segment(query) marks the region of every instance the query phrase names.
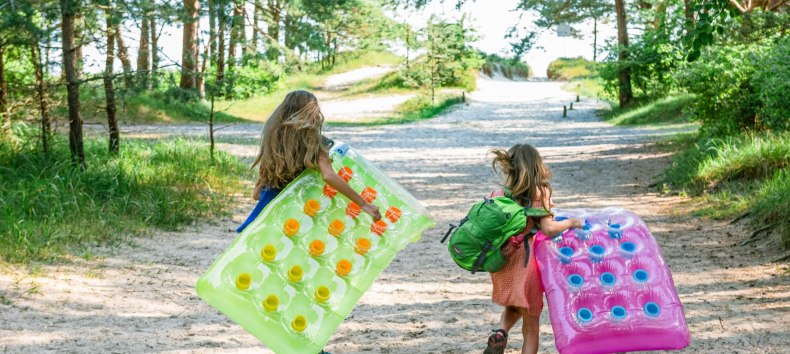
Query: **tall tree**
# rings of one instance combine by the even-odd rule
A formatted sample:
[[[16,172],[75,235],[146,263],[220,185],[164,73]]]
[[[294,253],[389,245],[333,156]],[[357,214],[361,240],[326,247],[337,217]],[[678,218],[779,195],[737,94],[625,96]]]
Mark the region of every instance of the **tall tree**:
[[[208,0],[207,3],[208,7],[209,25],[209,55],[210,61],[212,65],[216,63],[217,41],[217,13],[216,4],[217,0]]]
[[[124,85],[126,89],[130,89],[133,85],[132,84],[132,76],[133,70],[131,62],[129,58],[128,50],[123,39],[122,35],[119,31],[115,33],[115,38],[117,47],[117,51],[118,57],[121,62],[124,74]]]
[[[272,41],[279,43],[279,31],[281,22],[282,14],[286,4],[286,0],[267,0],[268,17],[267,26],[268,34]]]
[[[7,93],[7,84],[5,70],[5,47],[4,43],[0,42],[0,116],[2,116],[2,122],[0,122],[2,125],[0,128],[3,135],[7,135],[10,128],[11,121],[10,118],[10,113],[8,112]]]
[[[260,16],[262,5],[260,0],[254,0],[253,15],[253,26],[252,37],[249,46],[249,52],[254,55],[256,55],[258,51],[259,37],[259,33],[258,29],[260,25]]]
[[[103,80],[104,86],[107,118],[109,130],[109,152],[112,154],[118,154],[120,145],[118,124],[116,114],[116,110],[115,93],[113,85],[113,80],[115,44],[115,36],[118,28],[115,22],[112,8],[109,7],[105,9],[106,23],[106,55],[105,68]]]
[[[157,30],[156,21],[156,16],[155,12],[152,12],[149,18],[150,24],[149,26],[150,36],[151,70],[151,84],[154,88],[158,87],[159,81],[158,83],[157,72],[159,64],[159,55],[158,40],[159,38]]]
[[[44,78],[43,67],[41,61],[41,54],[38,41],[36,39],[36,43],[31,43],[30,47],[31,55],[31,59],[34,69],[35,83],[37,96],[39,103],[39,109],[41,117],[41,133],[42,149],[45,153],[49,153],[49,142],[51,134],[51,126],[46,95],[46,88]]]
[[[229,73],[233,73],[237,60],[237,54],[236,50],[239,44],[240,29],[243,25],[241,14],[241,6],[243,6],[239,0],[234,0],[232,7],[233,16],[231,18],[227,62],[227,69]]]
[[[77,51],[78,47],[75,43],[75,19],[81,4],[79,0],[60,0],[60,4],[62,17],[61,26],[62,35],[63,69],[66,78],[69,126],[69,141],[72,163],[84,170],[85,168],[85,157],[83,145],[82,120],[80,113],[80,83],[78,79],[77,64]]]
[[[149,42],[151,37],[150,30],[150,23],[149,19],[150,13],[150,3],[146,0],[141,2],[141,8],[140,31],[141,29],[137,61],[137,68],[138,84],[141,88],[146,89],[149,87],[150,79],[150,67],[151,63]]]
[[[625,6],[625,0],[615,0],[615,6],[617,23],[618,41],[618,62],[619,100],[620,107],[624,107],[628,105],[633,98],[630,69],[626,64],[628,57],[628,43],[627,20]]]
[[[221,86],[224,81],[225,65],[225,43],[226,45],[225,36],[225,32],[227,25],[227,17],[225,14],[225,4],[224,0],[215,0],[217,3],[217,11],[218,33],[217,37],[218,39],[218,45],[216,53],[217,57],[217,61],[216,78],[217,86]]]
[[[180,88],[186,90],[197,89],[196,78],[198,67],[198,55],[199,57],[198,38],[199,8],[200,4],[198,0],[183,0],[184,20],[183,38],[182,43],[183,47],[182,54],[182,62]]]

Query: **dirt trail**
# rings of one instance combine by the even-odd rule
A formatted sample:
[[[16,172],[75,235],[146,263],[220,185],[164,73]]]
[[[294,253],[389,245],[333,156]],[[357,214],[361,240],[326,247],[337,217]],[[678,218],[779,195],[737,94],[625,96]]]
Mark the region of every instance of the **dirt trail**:
[[[557,83],[513,82],[482,80],[470,103],[433,120],[408,125],[331,128],[326,135],[349,143],[407,188],[432,211],[440,227],[426,233],[420,241],[402,252],[361,300],[354,311],[333,336],[327,349],[335,353],[481,353],[487,332],[497,323],[499,308],[491,303],[489,276],[482,274],[472,276],[453,265],[439,240],[448,222],[459,220],[470,204],[495,187],[495,180],[485,151],[525,141],[537,146],[554,172],[555,203],[562,208],[624,206],[644,217],[661,246],[685,308],[693,343],[686,352],[733,353],[787,353],[790,343],[790,281],[787,266],[767,263],[777,252],[770,241],[738,247],[750,229],[691,217],[687,200],[681,197],[662,197],[649,188],[668,163],[667,156],[652,144],[657,138],[686,128],[614,128],[595,119],[596,102],[578,102],[567,119],[560,118],[563,105],[572,99]],[[162,233],[134,240],[135,245],[100,251],[97,259],[43,267],[31,275],[15,268],[0,271],[0,352],[17,353],[154,353],[269,353],[250,335],[198,299],[192,287],[197,277],[236,236],[231,230],[245,217],[252,204],[242,201],[235,217],[212,225],[199,225],[177,233]],[[240,125],[221,130],[222,148],[241,156],[253,155],[260,126]],[[203,126],[124,128],[132,134],[205,134]],[[546,311],[542,319],[541,353],[555,351]],[[520,326],[512,334],[509,353],[516,353],[521,341]]]

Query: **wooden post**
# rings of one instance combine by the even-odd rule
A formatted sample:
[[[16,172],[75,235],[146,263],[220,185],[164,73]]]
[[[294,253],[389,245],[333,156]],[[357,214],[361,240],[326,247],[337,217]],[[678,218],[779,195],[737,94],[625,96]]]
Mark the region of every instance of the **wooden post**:
[[[563,118],[566,118],[567,116],[567,108],[564,104],[563,109]]]
[[[573,102],[571,102],[570,105],[569,110],[573,110],[574,109],[573,106]]]
[[[580,102],[580,98],[578,94],[577,94],[576,98],[576,102]]]
[[[465,92],[466,91],[462,91],[462,102],[465,103],[466,103]]]

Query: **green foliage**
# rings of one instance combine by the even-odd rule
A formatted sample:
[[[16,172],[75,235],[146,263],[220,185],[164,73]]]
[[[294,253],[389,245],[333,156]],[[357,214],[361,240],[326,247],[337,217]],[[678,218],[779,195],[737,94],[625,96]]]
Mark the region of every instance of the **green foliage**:
[[[460,87],[470,90],[474,89],[477,69],[484,63],[478,52],[471,47],[470,43],[475,39],[474,30],[466,25],[464,16],[459,22],[453,23],[431,16],[425,30],[424,37],[422,42],[426,49],[426,53],[415,61],[410,67],[402,69],[401,76],[405,86],[414,88],[425,87],[432,89],[439,87]]]
[[[643,125],[685,123],[689,122],[691,118],[690,107],[696,98],[692,95],[684,94],[686,95],[670,96],[648,102],[641,106],[630,107],[623,109],[614,109],[604,113],[603,118],[613,124],[618,125]]]
[[[666,172],[667,182],[676,186],[690,188],[692,193],[699,193],[705,187],[726,182],[762,179],[771,176],[780,170],[790,168],[790,133],[779,133],[757,134],[719,138],[713,138],[702,136],[697,140],[689,144],[687,148],[673,160],[671,167]]]
[[[605,83],[605,88],[610,95],[616,96],[619,90],[618,74],[620,69],[624,67],[630,71],[632,87],[635,97],[646,97],[653,100],[678,91],[678,85],[676,72],[683,70],[683,59],[682,48],[678,46],[665,28],[647,30],[630,44],[626,50],[628,55],[626,60],[619,60],[617,56],[617,46],[609,45],[609,55],[600,67],[599,72]]]
[[[675,188],[696,194],[707,192],[704,199],[708,205],[700,211],[704,214],[720,218],[733,216],[748,210],[754,215],[755,228],[774,223],[781,234],[785,247],[790,247],[790,156],[790,133],[784,133],[766,133],[720,139],[701,136],[683,143],[684,147],[675,157],[671,166],[666,172],[666,182]]]
[[[399,114],[394,117],[381,119],[377,119],[360,122],[347,123],[341,122],[332,122],[328,125],[337,126],[373,126],[389,124],[403,124],[432,118],[440,114],[450,107],[463,102],[462,96],[457,92],[448,91],[446,92],[439,92],[432,103],[430,94],[422,94],[408,100],[400,105],[397,110]]]
[[[778,130],[790,130],[790,37],[785,37],[768,50],[759,63],[753,79],[757,98],[761,104],[757,111],[761,125]]]
[[[786,168],[776,172],[772,178],[762,183],[757,193],[752,209],[754,213],[755,221],[763,225],[775,224],[781,235],[783,244],[786,248],[790,248],[790,168]]]
[[[497,72],[510,79],[521,78],[528,78],[532,76],[532,71],[528,64],[515,58],[504,58],[494,54],[488,54],[480,53],[480,55],[484,57],[485,60],[480,69],[484,73],[489,76],[493,76]]]
[[[573,79],[590,77],[596,73],[596,64],[581,57],[576,58],[560,58],[549,63],[547,70],[547,77],[551,80],[571,80]]]
[[[281,68],[278,64],[263,60],[253,60],[242,66],[235,67],[233,71],[225,73],[225,84],[229,93],[229,97],[237,99],[243,99],[258,95],[262,95],[271,92],[276,89],[279,78],[283,74]],[[216,77],[210,73],[209,78]]]
[[[776,62],[771,56],[786,49],[779,48],[772,52],[774,44],[770,42],[761,42],[756,44],[710,47],[705,48],[699,60],[689,64],[687,69],[682,73],[681,82],[686,89],[699,97],[694,106],[695,118],[702,122],[704,131],[709,134],[720,135],[734,134],[746,129],[773,129],[784,130],[788,129],[787,118],[787,111],[782,112],[782,107],[786,107],[786,92],[775,91],[773,75],[790,72],[790,62]],[[764,98],[770,99],[768,119],[763,119],[760,115],[765,107]],[[784,41],[776,46],[787,46],[788,41]]]
[[[85,149],[89,165],[86,171],[73,168],[68,158],[68,148],[64,137],[58,137],[50,155],[42,155],[32,144],[17,146],[0,142],[0,259],[13,262],[25,262],[31,260],[51,260],[64,253],[77,252],[85,247],[118,243],[131,235],[139,234],[152,227],[168,230],[174,230],[195,221],[226,214],[231,201],[231,194],[240,189],[240,177],[246,173],[246,168],[239,160],[224,153],[218,153],[214,161],[210,159],[208,150],[203,143],[182,140],[155,142],[140,140],[123,140],[120,156],[108,156],[106,139],[86,139]]]

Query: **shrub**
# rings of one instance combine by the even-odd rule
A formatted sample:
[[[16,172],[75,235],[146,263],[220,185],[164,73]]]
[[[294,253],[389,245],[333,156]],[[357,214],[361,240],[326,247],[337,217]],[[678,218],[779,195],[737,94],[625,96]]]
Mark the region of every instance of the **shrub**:
[[[703,52],[700,59],[690,64],[682,74],[681,81],[688,91],[695,94],[698,98],[694,104],[695,118],[703,123],[703,132],[715,135],[722,135],[733,134],[746,129],[760,128],[758,113],[760,102],[753,80],[757,66],[768,48],[765,44],[754,44],[752,45],[743,45],[707,47]]]
[[[758,123],[769,129],[782,130],[790,130],[790,36],[778,41],[764,56],[756,68],[753,83],[755,87],[755,93],[760,104],[757,110],[758,116]]]
[[[592,75],[596,72],[595,63],[587,60],[581,57],[576,58],[560,58],[550,63],[547,69],[547,77],[551,80],[572,80],[572,79],[588,77]]]

